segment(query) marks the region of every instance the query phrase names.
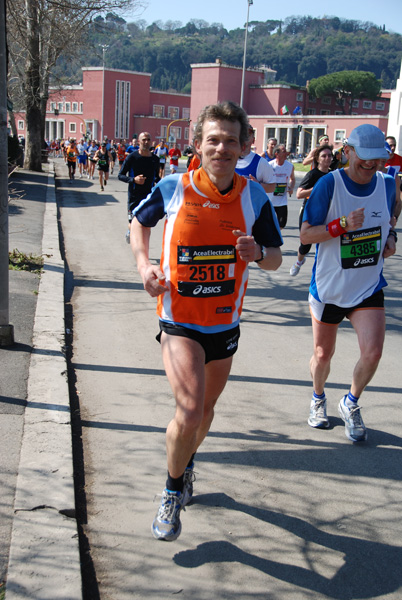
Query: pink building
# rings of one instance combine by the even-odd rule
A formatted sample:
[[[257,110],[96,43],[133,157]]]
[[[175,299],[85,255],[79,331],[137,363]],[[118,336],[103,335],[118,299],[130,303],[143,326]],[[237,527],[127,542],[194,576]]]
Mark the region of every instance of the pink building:
[[[49,140],[76,137],[123,139],[130,140],[142,131],[148,131],[155,142],[162,137],[172,142],[176,140],[180,149],[192,141],[192,128],[190,122],[195,123],[202,108],[208,104],[229,99],[240,104],[242,81],[242,67],[228,66],[218,58],[215,63],[192,64],[192,95],[154,90],[150,86],[151,74],[99,67],[83,68],[82,84],[51,91],[47,109],[45,138]],[[360,99],[354,102],[352,115],[344,115],[332,96],[319,99],[310,97],[304,87],[274,83],[276,72],[267,67],[245,70],[243,105],[255,130],[256,138],[256,150],[260,152],[265,149],[268,138],[275,137],[293,153],[305,153],[317,144],[319,136],[325,133],[336,147],[341,145],[343,138],[348,136],[353,128],[365,121],[378,126],[385,134],[387,130],[390,99],[390,91],[383,91],[381,97],[375,101]],[[18,134],[25,137],[25,114],[16,114]]]
[[[261,153],[266,147],[267,140],[271,137],[277,138],[278,142],[286,144],[288,150],[294,153],[305,153],[317,144],[318,138],[324,133],[328,135],[331,145],[340,146],[343,138],[348,136],[354,127],[364,122],[370,122],[386,133],[387,129],[390,98],[390,91],[384,91],[379,99],[375,101],[360,99],[354,102],[352,115],[344,115],[332,96],[319,99],[310,97],[306,88],[274,83],[275,72],[263,66],[261,69],[247,69],[245,73],[243,105],[255,130],[256,140],[256,150]],[[192,64],[191,122],[195,121],[199,112],[204,106],[218,101],[231,100],[239,103],[241,95],[242,68],[224,64],[218,58],[215,63],[201,64]],[[297,110],[297,114],[292,113]]]
[[[169,130],[170,141],[177,141],[179,147],[184,147],[189,137],[190,95],[171,92],[164,92],[151,89],[150,84],[151,74],[99,67],[83,68],[83,80],[81,85],[71,86],[58,90],[51,90],[47,108],[45,138],[49,140],[73,137],[78,139],[85,136],[99,140],[105,137],[109,139],[130,139],[145,130],[149,132],[153,140],[157,141],[162,137],[166,139]],[[25,114],[16,114],[18,134],[25,137]]]

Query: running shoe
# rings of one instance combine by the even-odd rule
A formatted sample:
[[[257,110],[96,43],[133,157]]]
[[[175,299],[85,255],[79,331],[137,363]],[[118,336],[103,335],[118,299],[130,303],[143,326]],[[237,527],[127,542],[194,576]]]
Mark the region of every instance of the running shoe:
[[[360,413],[360,408],[357,404],[353,407],[348,407],[345,403],[347,396],[345,395],[340,401],[338,409],[339,414],[345,423],[345,434],[348,439],[354,442],[365,441],[368,436],[367,431]]]
[[[104,187],[102,185],[101,187],[101,191],[104,191]]]
[[[300,265],[299,265],[297,261],[295,264],[294,263],[290,269],[290,275],[293,276],[297,276],[299,272],[301,267],[306,261],[306,260],[304,257]]]
[[[184,477],[183,479],[184,483],[183,492],[183,499],[182,503],[183,507],[187,505],[192,501],[193,491],[193,483],[196,479],[194,471],[194,463],[191,467],[187,467],[184,473]]]
[[[157,539],[167,541],[173,541],[178,538],[181,532],[180,512],[183,507],[183,494],[180,492],[175,492],[165,489],[162,494],[161,503],[157,514],[152,524],[152,530],[153,536]]]
[[[313,397],[311,401],[310,410],[310,414],[308,419],[308,423],[311,427],[318,428],[329,428],[329,421],[327,417],[326,406],[326,398],[320,399],[316,399]]]
[[[104,186],[108,185],[107,184],[107,180],[105,178],[104,182]]]

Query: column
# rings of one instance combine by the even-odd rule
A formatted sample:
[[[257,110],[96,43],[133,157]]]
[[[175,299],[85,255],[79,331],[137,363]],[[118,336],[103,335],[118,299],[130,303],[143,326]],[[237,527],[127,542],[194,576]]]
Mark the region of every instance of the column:
[[[318,142],[317,137],[318,128],[314,127],[312,129],[312,144],[311,149],[313,149],[317,146]]]
[[[293,129],[292,127],[288,127],[287,130],[286,147],[287,151],[291,149],[292,139],[292,133]]]
[[[305,134],[304,127],[299,134],[299,140],[298,153],[303,154],[304,152]]]

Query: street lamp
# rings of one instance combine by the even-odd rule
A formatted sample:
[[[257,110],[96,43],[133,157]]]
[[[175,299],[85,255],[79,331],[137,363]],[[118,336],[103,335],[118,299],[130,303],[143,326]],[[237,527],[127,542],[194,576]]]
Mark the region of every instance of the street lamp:
[[[102,89],[102,104],[101,125],[101,141],[105,140],[104,139],[104,97],[105,89],[104,91],[105,81],[105,54],[107,50],[109,47],[109,45],[102,45],[101,43],[100,47],[102,48],[102,62],[103,68]]]
[[[245,79],[246,57],[247,45],[247,39],[249,19],[249,11],[250,7],[253,3],[253,0],[247,0],[248,4],[247,9],[247,18],[245,31],[244,48],[243,61],[242,76],[241,89],[240,106],[243,108],[244,89]]]

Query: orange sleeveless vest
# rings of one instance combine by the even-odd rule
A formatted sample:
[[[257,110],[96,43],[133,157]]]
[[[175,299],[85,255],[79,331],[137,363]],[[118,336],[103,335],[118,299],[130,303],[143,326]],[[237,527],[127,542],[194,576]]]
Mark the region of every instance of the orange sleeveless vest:
[[[235,247],[236,241],[233,230],[238,229],[250,235],[255,218],[246,178],[235,175],[233,188],[227,195],[221,195],[202,169],[185,174],[180,178],[174,194],[167,208],[167,219],[165,223],[161,261],[161,268],[170,287],[170,291],[158,297],[157,311],[160,318],[178,323],[189,323],[205,327],[236,323],[240,317],[244,295],[247,287],[248,271],[246,262],[238,258]]]

